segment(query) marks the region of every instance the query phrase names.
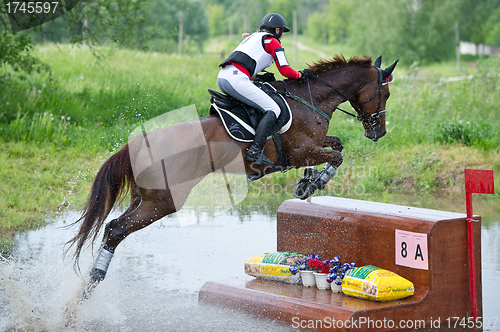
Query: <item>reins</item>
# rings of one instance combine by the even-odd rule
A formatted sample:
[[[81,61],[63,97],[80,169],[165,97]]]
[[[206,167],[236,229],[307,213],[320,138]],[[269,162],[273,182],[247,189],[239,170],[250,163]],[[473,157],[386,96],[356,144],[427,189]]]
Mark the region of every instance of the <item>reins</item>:
[[[373,126],[380,116],[387,112],[384,110],[380,110],[381,102],[382,84],[383,86],[382,71],[379,67],[375,67],[378,71],[378,82],[379,84],[377,89],[372,97],[365,101],[360,103],[356,103],[349,98],[338,88],[315,75],[311,76],[334,90],[344,98],[349,101],[359,114],[355,115],[338,107],[335,108],[346,114],[355,118],[361,122],[366,122]],[[285,92],[277,92],[284,94],[288,97],[293,99],[311,108],[330,122],[331,117],[313,105],[312,101],[313,101],[309,83],[309,78],[305,78],[307,83],[311,100],[311,103],[293,94],[289,91],[285,81],[281,81],[285,87]],[[379,96],[377,110],[374,114],[368,114],[358,106],[369,102],[374,99],[378,94]]]
[[[330,121],[331,117],[327,115],[327,114],[320,110],[311,103],[310,103],[303,99],[293,94],[289,91],[285,81],[284,80],[280,82],[282,82],[284,86],[285,91],[284,92],[280,91],[278,91],[278,93],[283,94],[288,97],[293,99],[309,107],[325,118],[328,122]],[[311,100],[312,102],[312,97]]]

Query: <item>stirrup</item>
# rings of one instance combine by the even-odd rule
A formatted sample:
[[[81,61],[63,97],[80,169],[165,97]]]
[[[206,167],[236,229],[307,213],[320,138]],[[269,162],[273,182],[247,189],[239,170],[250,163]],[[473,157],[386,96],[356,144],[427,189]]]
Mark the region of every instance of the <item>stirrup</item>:
[[[259,166],[263,165],[264,164],[270,166],[274,166],[274,163],[267,158],[264,154],[264,149],[263,149],[259,151],[251,147],[247,149],[246,160],[249,161],[254,162]]]

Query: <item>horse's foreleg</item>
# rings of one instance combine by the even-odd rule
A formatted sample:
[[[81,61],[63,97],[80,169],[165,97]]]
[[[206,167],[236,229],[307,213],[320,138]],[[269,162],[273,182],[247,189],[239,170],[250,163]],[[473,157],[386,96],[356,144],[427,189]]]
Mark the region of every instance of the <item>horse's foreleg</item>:
[[[336,150],[340,152],[342,152],[343,148],[343,144],[340,138],[336,136],[326,136],[324,141],[323,146],[324,148],[329,147],[330,147],[334,150]]]
[[[294,190],[294,196],[301,199],[305,199],[313,195],[316,190],[320,189],[324,189],[329,180],[336,174],[337,168],[341,165],[343,160],[341,152],[335,149],[331,150],[320,147],[315,147],[313,150],[308,152],[308,161],[311,161],[311,164],[316,165],[321,164],[326,162],[324,169],[320,172],[312,168],[306,168],[303,179],[299,181]],[[335,144],[340,149],[342,149],[342,144],[339,138],[328,136],[324,143]]]
[[[321,190],[325,188],[330,179],[335,175],[337,171],[337,167],[336,167],[329,162],[327,162],[324,168],[321,172],[319,176],[315,181],[315,186],[316,184],[317,189]]]

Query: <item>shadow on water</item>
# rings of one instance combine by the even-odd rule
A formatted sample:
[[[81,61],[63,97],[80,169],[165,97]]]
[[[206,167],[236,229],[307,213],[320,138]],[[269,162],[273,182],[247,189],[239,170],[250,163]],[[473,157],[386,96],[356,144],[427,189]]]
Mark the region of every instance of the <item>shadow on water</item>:
[[[9,258],[0,258],[0,331],[194,331],[297,331],[290,325],[200,304],[196,298],[204,282],[244,275],[243,262],[248,258],[261,253],[276,250],[276,212],[282,201],[291,197],[284,195],[275,195],[271,197],[249,196],[237,207],[218,215],[208,211],[181,211],[129,236],[118,248],[109,269],[107,277],[89,300],[79,304],[83,284],[82,279],[73,269],[71,257],[62,258],[64,244],[76,230],[61,227],[77,219],[79,214],[73,212],[58,218],[51,224],[43,228],[16,236],[16,245],[9,251]],[[475,214],[482,215],[482,237],[483,297],[484,317],[500,317],[500,310],[497,305],[500,291],[496,286],[500,277],[500,209],[499,198],[476,195],[473,202]],[[351,198],[465,213],[465,198],[460,194],[432,196],[379,194],[358,196]],[[86,275],[93,259],[90,248],[85,248],[81,260],[82,274]],[[500,321],[487,331],[499,331]]]

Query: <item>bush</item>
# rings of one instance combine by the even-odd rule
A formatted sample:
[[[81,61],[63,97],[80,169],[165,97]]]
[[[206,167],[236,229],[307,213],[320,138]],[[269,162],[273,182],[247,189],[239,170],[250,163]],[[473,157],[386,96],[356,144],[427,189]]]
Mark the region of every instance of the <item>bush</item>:
[[[499,147],[500,141],[496,133],[496,131],[491,124],[480,124],[473,122],[468,122],[459,121],[455,122],[444,122],[437,125],[434,131],[434,141],[440,143],[461,143],[465,145],[479,147],[485,149]]]

